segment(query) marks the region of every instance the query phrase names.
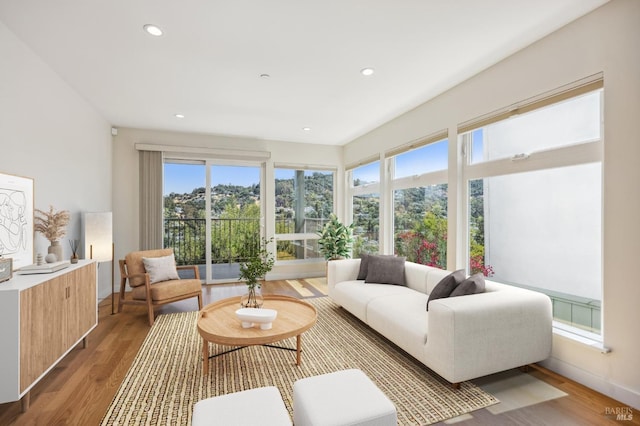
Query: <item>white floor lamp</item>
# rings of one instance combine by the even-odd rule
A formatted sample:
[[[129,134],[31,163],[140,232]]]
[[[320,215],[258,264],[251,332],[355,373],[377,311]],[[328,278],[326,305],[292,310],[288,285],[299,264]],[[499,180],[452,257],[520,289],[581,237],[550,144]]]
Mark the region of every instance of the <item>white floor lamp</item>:
[[[112,314],[115,314],[114,291],[114,248],[112,226],[112,212],[87,212],[83,214],[85,255],[89,258],[97,261],[99,266],[101,262],[111,261],[111,284]]]

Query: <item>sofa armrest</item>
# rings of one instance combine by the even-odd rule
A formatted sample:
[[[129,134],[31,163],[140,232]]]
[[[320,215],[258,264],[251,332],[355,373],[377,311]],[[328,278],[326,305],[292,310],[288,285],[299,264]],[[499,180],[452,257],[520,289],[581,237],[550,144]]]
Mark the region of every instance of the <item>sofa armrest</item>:
[[[345,259],[328,261],[327,268],[327,284],[329,289],[333,289],[338,282],[349,281],[356,280],[359,272],[360,264],[360,258],[356,259]]]
[[[510,288],[498,291],[491,291],[479,294],[434,300],[429,304],[427,342],[425,348],[425,360],[427,365],[450,382],[455,383],[544,360],[550,355],[552,338],[552,306],[549,297],[543,294],[523,289]]]

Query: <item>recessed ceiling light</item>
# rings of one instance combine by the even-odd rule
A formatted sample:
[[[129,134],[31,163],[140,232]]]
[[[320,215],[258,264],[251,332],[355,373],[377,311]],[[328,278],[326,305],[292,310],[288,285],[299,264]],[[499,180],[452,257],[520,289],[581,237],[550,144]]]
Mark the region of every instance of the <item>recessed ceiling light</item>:
[[[174,116],[179,119],[185,118],[186,117],[182,114],[175,114]]]
[[[164,33],[163,32],[158,26],[151,24],[147,24],[143,26],[143,29],[149,34],[155,36],[160,36]]]
[[[372,68],[364,68],[360,71],[361,73],[361,74],[365,76],[369,76],[373,74],[374,73],[374,69]]]
[[[302,130],[306,132],[312,131],[311,130],[311,128],[309,127],[303,127]]]
[[[260,78],[266,79],[270,78],[270,75],[265,73],[261,74],[260,73]]]

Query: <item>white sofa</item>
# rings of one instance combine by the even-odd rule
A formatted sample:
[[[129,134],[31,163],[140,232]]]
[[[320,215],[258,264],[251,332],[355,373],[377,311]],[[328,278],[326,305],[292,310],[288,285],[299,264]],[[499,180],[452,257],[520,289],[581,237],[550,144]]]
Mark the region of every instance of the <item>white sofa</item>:
[[[550,298],[543,294],[485,280],[486,288],[483,293],[432,300],[426,310],[429,294],[449,271],[409,262],[404,263],[404,279],[406,286],[370,283],[357,279],[361,259],[347,259],[328,262],[327,278],[329,295],[331,299],[455,386],[463,381],[541,361],[550,356],[552,336],[552,308]]]

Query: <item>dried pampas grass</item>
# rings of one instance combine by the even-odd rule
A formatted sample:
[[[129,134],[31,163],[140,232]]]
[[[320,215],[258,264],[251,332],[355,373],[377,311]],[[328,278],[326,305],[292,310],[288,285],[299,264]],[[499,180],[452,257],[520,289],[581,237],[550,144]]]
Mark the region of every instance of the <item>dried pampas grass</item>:
[[[53,206],[51,206],[48,212],[37,209],[35,209],[34,222],[34,230],[41,233],[51,242],[60,240],[66,233],[66,229],[65,228],[69,222],[70,218],[69,212],[65,210],[57,212],[55,212]]]

